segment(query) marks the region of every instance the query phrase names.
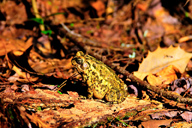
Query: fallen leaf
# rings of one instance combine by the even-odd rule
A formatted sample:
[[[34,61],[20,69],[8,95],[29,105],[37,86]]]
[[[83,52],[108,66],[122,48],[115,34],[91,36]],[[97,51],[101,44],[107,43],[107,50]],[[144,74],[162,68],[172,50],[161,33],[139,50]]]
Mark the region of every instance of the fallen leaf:
[[[178,74],[180,74],[179,70],[175,67],[171,65],[167,67],[162,70],[154,75],[153,74],[149,74],[147,77],[147,81],[152,85],[157,85],[166,84],[170,84],[170,83],[178,78],[177,75]]]
[[[161,85],[162,83],[161,78],[158,77],[152,74],[150,74],[147,76],[147,80],[149,84],[154,85]]]
[[[100,18],[104,12],[105,14],[105,6],[103,2],[99,0],[95,2],[90,3],[92,4],[90,5],[97,10],[97,13]]]
[[[181,114],[181,117],[187,121],[187,122],[192,120],[192,112],[186,112],[188,111],[185,112]]]
[[[141,64],[140,64],[138,72],[145,73],[152,73],[154,74],[158,72],[164,68],[170,66],[168,65],[172,65],[176,67],[182,73],[184,72],[188,62],[190,59],[192,55],[192,53],[188,53],[183,50],[179,47],[175,47],[171,46],[168,48],[162,48],[158,47],[156,51],[152,52],[149,51],[147,58],[145,58]]]
[[[163,112],[159,111],[161,112],[154,113],[150,115],[152,119],[161,119],[166,116],[170,118],[176,117],[179,113],[179,111],[161,111]]]
[[[192,90],[191,85],[191,79],[189,78],[190,79],[183,78],[179,78],[181,79],[177,79],[172,82],[172,84],[170,84],[171,90],[178,94],[181,94],[187,91],[188,93],[189,91],[191,95]]]
[[[164,28],[166,32],[171,32],[175,30],[175,24],[179,25],[177,24],[179,24],[178,19],[170,15],[168,11],[162,7],[160,7],[156,9],[154,13],[155,18],[157,18],[158,23],[160,23]]]
[[[145,128],[159,128],[162,124],[164,126],[171,125],[169,124],[173,121],[171,120],[148,120],[150,121],[142,122],[141,125]]]
[[[135,74],[133,75],[141,79],[142,81],[146,76],[151,75],[152,75],[152,73],[144,72],[137,72],[139,71],[132,73]]]
[[[1,41],[0,46],[0,56],[6,55],[8,53],[12,51],[18,51],[22,52],[20,51],[24,52],[31,44],[32,46],[32,42],[33,38],[30,38],[26,41],[28,42],[25,42],[21,40],[11,38],[0,36],[0,43]]]

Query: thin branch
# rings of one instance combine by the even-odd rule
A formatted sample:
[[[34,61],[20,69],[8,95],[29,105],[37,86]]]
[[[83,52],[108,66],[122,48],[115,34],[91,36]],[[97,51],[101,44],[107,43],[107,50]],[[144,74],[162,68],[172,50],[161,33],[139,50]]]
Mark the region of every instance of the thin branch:
[[[37,5],[36,0],[32,0],[32,5],[34,12],[36,18],[41,18],[42,19],[40,15],[39,14],[37,7]],[[45,29],[44,24],[40,24],[39,26],[41,31],[44,31]]]

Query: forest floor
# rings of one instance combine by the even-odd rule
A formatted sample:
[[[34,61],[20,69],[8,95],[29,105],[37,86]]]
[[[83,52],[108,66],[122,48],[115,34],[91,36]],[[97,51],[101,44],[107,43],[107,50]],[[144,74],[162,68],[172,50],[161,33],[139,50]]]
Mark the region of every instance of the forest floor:
[[[192,122],[192,59],[192,1],[188,0],[181,1],[179,0],[134,0],[130,1],[124,0],[32,0],[15,1],[3,0],[0,3],[0,113],[0,127],[27,127],[31,128],[38,127],[46,128],[69,127],[97,127],[101,128],[110,127],[156,128],[161,127],[177,127],[187,128],[192,127],[191,120]],[[122,102],[114,103],[108,102],[107,97],[108,91],[103,98],[97,99],[104,90],[103,81],[107,82],[107,87],[114,95],[110,95],[115,101],[117,97],[123,98]],[[121,85],[125,84],[123,91],[129,94],[126,96],[118,93]],[[78,58],[79,50],[89,57],[79,60],[83,55]],[[88,98],[89,93],[94,93],[93,98]],[[75,61],[77,65],[70,63]],[[95,59],[90,59],[92,55]],[[86,78],[90,79],[88,82]],[[113,87],[115,90],[111,91]]]

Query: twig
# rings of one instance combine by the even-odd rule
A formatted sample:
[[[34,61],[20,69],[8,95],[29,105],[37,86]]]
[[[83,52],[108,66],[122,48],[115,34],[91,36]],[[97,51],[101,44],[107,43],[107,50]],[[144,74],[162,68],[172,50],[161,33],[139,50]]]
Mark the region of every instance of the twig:
[[[104,21],[106,19],[101,17],[99,18],[92,18],[84,20],[66,20],[65,22],[66,24],[71,23],[84,23],[94,21]]]
[[[39,14],[37,7],[37,5],[36,0],[32,0],[32,5],[34,12],[36,18],[41,18],[42,19],[40,15]],[[40,24],[39,26],[41,31],[44,31],[45,29],[44,24]]]
[[[62,32],[70,39],[74,41],[75,42],[79,42],[76,44],[83,48],[87,46],[85,45],[89,45],[97,47],[101,47],[102,46],[97,43],[97,42],[83,37],[82,35],[74,33],[74,32],[69,29],[68,28],[65,24],[64,26],[64,23],[61,23],[62,27],[64,28]]]

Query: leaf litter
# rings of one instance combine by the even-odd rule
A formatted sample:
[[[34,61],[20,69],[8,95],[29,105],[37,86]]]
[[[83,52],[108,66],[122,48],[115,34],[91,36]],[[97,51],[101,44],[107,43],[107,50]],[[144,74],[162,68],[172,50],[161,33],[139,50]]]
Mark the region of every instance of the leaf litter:
[[[98,59],[112,64],[111,68],[118,72],[122,69],[131,72],[144,81],[155,87],[159,88],[164,92],[174,91],[174,97],[179,95],[184,98],[191,98],[191,92],[190,63],[191,53],[184,52],[183,48],[187,51],[191,52],[190,45],[191,26],[184,17],[184,12],[190,11],[191,2],[182,2],[170,10],[166,8],[166,2],[157,0],[149,1],[143,1],[121,2],[97,0],[88,2],[84,1],[66,1],[62,2],[56,1],[42,1],[40,0],[37,7],[44,21],[47,31],[51,31],[53,35],[39,35],[39,26],[28,20],[30,13],[26,13],[25,6],[30,5],[30,3],[7,1],[0,3],[4,8],[0,8],[0,16],[2,16],[2,21],[0,21],[0,32],[2,36],[0,37],[1,73],[0,77],[1,81],[0,86],[1,91],[0,95],[1,101],[1,126],[8,127],[24,126],[31,127],[89,127],[93,126],[98,127],[126,127],[130,126],[137,127],[182,126],[190,127],[191,123],[186,123],[191,121],[191,105],[186,102],[182,103],[172,100],[168,95],[167,97],[147,88],[146,93],[139,87],[142,82],[135,82],[124,74],[119,74],[131,90],[131,87],[137,94],[137,98],[131,93],[122,104],[107,104],[106,102],[95,99],[86,99],[86,87],[79,75],[71,77],[75,72],[70,61],[76,52],[83,49],[85,52],[95,56],[100,55]],[[69,29],[74,31],[71,35],[63,36],[63,28],[56,25],[63,23],[70,24]],[[59,85],[66,80],[66,84],[62,89],[60,94],[53,90]],[[78,38],[81,43],[76,42],[74,32],[80,35]],[[133,57],[127,57],[133,53],[135,53]],[[15,15],[13,5],[18,15]],[[172,16],[173,12],[179,13]],[[160,45],[167,48],[159,48]],[[140,74],[137,76],[135,71]],[[58,15],[49,15],[58,13]],[[106,15],[106,19],[102,16]],[[31,25],[29,28],[27,24]],[[186,73],[186,66],[188,71]]]

